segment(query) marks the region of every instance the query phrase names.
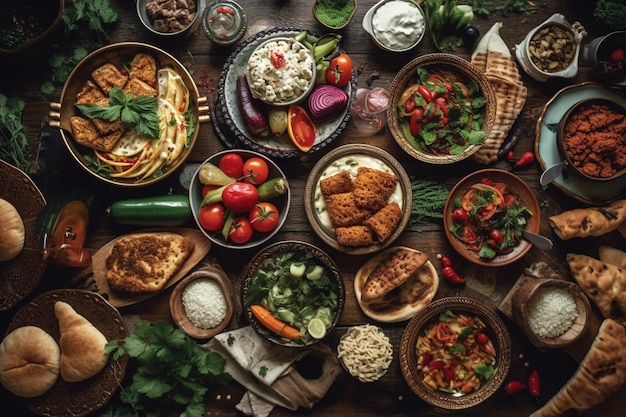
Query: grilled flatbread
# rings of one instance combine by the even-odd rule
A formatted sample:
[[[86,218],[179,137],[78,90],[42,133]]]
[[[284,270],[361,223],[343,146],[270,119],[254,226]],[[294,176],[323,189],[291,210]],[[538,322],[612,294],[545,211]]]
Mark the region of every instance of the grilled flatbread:
[[[60,365],[61,378],[68,382],[76,382],[85,380],[97,374],[105,368],[109,356],[103,351],[108,339],[92,323],[80,314],[69,304],[63,301],[56,301],[54,307],[55,314],[59,324],[60,337],[59,342],[61,352]]]
[[[390,259],[397,253],[403,251],[410,251],[420,254],[421,252],[405,247],[397,246],[385,250],[377,254],[360,267],[355,275],[354,282],[354,289],[358,304],[367,316],[377,321],[389,323],[407,320],[431,302],[437,291],[439,283],[439,276],[435,268],[430,261],[426,261],[412,272],[404,282],[381,297],[365,302],[362,298],[363,290],[367,280],[377,268],[386,261]]]
[[[553,398],[548,401],[545,405],[530,415],[530,417],[556,417],[564,415],[569,411],[574,410],[579,411],[588,409],[602,402],[613,393],[623,388],[626,383],[626,358],[623,353],[626,342],[626,328],[611,319],[605,319],[602,323],[596,336],[588,352],[580,363],[579,367],[575,373]]]
[[[114,244],[105,262],[106,276],[107,283],[112,290],[122,293],[136,294],[156,292],[162,290],[191,255],[195,246],[195,242],[176,233],[168,232],[152,232],[150,233],[139,233],[123,237]]]
[[[398,287],[408,280],[410,276],[428,260],[428,254],[412,250],[404,249],[400,249],[393,252],[375,267],[368,276],[363,286],[361,294],[361,300],[365,302],[371,301],[384,296],[392,290]]]
[[[577,237],[598,237],[618,229],[620,226],[626,222],[626,199],[621,199],[600,207],[589,207],[567,210],[561,213],[548,218],[549,223],[559,238],[565,240]]]
[[[587,255],[569,253],[566,257],[572,275],[588,297],[595,303],[604,317],[613,319],[623,325],[626,325],[626,270]]]
[[[509,49],[500,36],[499,30],[502,26],[502,22],[497,22],[492,27],[483,37],[472,54],[471,63],[483,71],[494,89],[496,96],[496,121],[478,151],[470,157],[479,163],[488,164],[497,160],[497,154],[502,144],[506,139],[512,126],[519,115],[525,103],[527,95],[527,89],[523,83],[515,61]]]

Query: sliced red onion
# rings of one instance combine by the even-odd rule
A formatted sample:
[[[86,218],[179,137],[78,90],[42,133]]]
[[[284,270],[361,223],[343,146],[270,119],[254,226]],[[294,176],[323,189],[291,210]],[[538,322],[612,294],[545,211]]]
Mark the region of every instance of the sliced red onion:
[[[337,115],[345,108],[348,102],[348,94],[340,88],[332,85],[320,85],[313,90],[308,99],[308,103],[311,119],[315,122],[319,122]]]

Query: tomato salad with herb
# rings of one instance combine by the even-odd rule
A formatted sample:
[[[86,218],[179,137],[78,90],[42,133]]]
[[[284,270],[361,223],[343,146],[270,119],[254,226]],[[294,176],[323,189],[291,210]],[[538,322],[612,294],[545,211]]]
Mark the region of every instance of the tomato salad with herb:
[[[487,326],[479,317],[453,312],[448,310],[439,316],[437,320],[427,325],[417,339],[416,350],[418,366],[424,384],[433,390],[437,390],[449,393],[456,396],[468,394],[477,390],[495,374],[496,358],[497,353],[494,345],[487,333]]]
[[[479,86],[474,80],[462,81],[450,71],[430,72],[421,66],[417,71],[417,79],[405,89],[397,103],[398,116],[403,133],[411,145],[417,149],[435,155],[457,155],[463,153],[469,146],[482,144],[486,135],[482,129],[486,99]]]
[[[525,203],[510,188],[506,183],[494,181],[488,178],[483,178],[480,182],[472,184],[462,196],[455,198],[453,210],[450,214],[451,218],[450,230],[455,237],[463,242],[481,258],[488,260],[492,259],[499,255],[511,253],[520,243],[522,239],[522,233],[525,228],[532,213]]]

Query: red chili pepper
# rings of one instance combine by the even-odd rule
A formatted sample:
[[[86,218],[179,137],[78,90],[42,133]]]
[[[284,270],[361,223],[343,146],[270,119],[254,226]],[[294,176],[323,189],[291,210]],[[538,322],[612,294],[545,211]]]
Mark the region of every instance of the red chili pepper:
[[[521,157],[519,158],[515,164],[515,167],[521,167],[526,166],[532,164],[535,160],[535,156],[533,152],[532,151],[528,151],[523,153]]]
[[[528,387],[527,385],[519,381],[509,381],[505,386],[505,392],[508,394],[514,394],[525,390],[529,388]]]
[[[423,97],[425,101],[429,103],[431,102],[433,98],[432,93],[427,87],[423,85],[419,85],[417,89],[417,92]]]
[[[464,279],[458,275],[456,271],[451,267],[447,266],[449,267],[443,267],[442,270],[442,276],[448,281],[455,284],[460,284],[464,283]]]
[[[528,387],[531,394],[532,395],[536,397],[540,395],[541,391],[541,386],[540,379],[538,371],[534,368],[529,375],[528,382]]]
[[[440,258],[441,263],[443,267],[452,267],[452,262],[450,258],[446,256],[442,255]]]
[[[506,156],[507,161],[512,162],[516,161],[515,160],[515,155],[513,151],[509,151]]]

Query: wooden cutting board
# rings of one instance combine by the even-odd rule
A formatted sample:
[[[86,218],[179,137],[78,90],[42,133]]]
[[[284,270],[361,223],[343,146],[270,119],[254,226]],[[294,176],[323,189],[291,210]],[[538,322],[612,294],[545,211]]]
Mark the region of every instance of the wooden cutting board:
[[[96,292],[104,297],[109,303],[115,307],[123,307],[135,304],[145,300],[172,286],[178,282],[196,265],[206,256],[210,249],[211,245],[211,241],[198,229],[186,228],[162,228],[158,229],[147,229],[119,236],[106,244],[93,255],[91,266],[86,268],[79,274],[72,279],[72,284],[77,287],[87,289]],[[146,232],[170,232],[177,233],[195,242],[195,246],[191,255],[161,291],[135,295],[125,295],[117,293],[111,290],[107,282],[105,274],[105,261],[115,243],[122,238],[127,237]]]

